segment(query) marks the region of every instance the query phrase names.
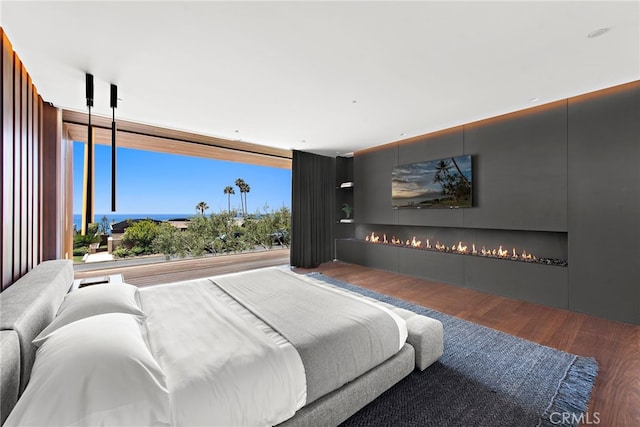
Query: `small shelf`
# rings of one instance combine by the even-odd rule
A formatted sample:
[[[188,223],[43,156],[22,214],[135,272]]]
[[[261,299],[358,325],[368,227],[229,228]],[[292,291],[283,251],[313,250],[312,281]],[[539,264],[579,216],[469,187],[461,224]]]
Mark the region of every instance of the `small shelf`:
[[[335,174],[333,183],[335,187],[334,194],[335,199],[334,218],[334,225],[333,227],[334,237],[338,239],[349,238],[355,238],[356,223],[354,215],[354,199],[355,193],[354,189],[355,185],[353,171],[353,157],[343,157],[337,156],[335,164]]]

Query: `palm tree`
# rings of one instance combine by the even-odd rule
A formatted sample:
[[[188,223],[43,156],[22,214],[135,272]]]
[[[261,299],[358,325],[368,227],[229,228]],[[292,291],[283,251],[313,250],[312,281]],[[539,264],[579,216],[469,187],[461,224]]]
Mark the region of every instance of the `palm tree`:
[[[471,187],[471,184],[467,178],[464,175],[460,169],[455,159],[456,158],[451,158],[451,160],[456,169],[460,176],[467,186]]]
[[[231,186],[226,186],[224,189],[224,194],[228,195],[228,211],[231,212],[230,205],[230,196],[233,194],[235,194],[234,188]]]
[[[244,188],[246,184],[246,183],[242,178],[238,178],[237,180],[236,178],[235,185],[239,188],[241,199],[241,210],[243,214],[243,217],[245,214],[245,210],[244,201],[242,196],[244,192]]]
[[[195,206],[197,212],[204,216],[204,213],[209,207],[206,202],[202,201]]]
[[[441,185],[443,195],[452,195],[451,186],[453,177],[450,172],[451,164],[446,160],[440,160],[436,165],[436,173],[432,181]]]
[[[451,166],[448,161],[440,160],[436,166],[436,173],[433,180],[434,183],[444,184],[448,175],[449,175],[449,170]]]
[[[248,183],[245,182],[243,186],[244,199],[245,213],[246,214],[248,214],[248,210],[247,195],[250,191],[250,187]]]

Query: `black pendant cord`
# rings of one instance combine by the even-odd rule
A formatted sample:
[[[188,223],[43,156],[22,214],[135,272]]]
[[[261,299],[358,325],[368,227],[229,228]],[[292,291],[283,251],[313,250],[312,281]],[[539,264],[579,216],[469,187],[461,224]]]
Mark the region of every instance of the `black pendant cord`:
[[[85,234],[89,229],[89,225],[92,221],[93,213],[93,174],[93,160],[94,156],[93,149],[93,134],[91,120],[91,108],[93,105],[93,75],[87,73],[86,78],[86,93],[88,112],[88,122],[87,157],[88,160],[86,174],[87,172],[87,184],[85,198],[85,221],[84,228]]]
[[[112,121],[112,125],[111,129],[112,133],[112,142],[111,165],[111,208],[112,212],[116,212],[116,127],[115,116]]]
[[[87,176],[86,218],[86,230],[89,231],[89,225],[92,221],[91,222],[91,218],[93,214],[92,210],[93,204],[93,160],[94,156],[93,135],[91,120],[91,107],[89,107],[88,124],[88,140],[87,149],[88,153]]]
[[[116,212],[116,160],[117,156],[116,152],[117,148],[116,141],[116,134],[117,132],[115,118],[115,110],[117,107],[117,86],[111,83],[111,103],[112,113],[111,136],[112,149],[111,150],[111,208],[112,212]]]

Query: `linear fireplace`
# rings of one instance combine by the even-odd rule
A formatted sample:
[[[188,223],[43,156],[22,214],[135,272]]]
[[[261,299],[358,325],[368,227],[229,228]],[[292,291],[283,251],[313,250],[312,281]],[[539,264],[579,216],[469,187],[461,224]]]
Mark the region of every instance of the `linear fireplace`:
[[[567,244],[567,233],[533,231],[477,229],[442,227],[421,227],[367,224],[358,226],[356,230],[356,238],[372,244],[381,244],[392,245],[419,250],[435,251],[449,254],[479,256],[498,259],[568,267]]]
[[[336,259],[444,283],[452,284],[528,301],[561,308],[568,308],[568,267],[569,260],[567,232],[558,232],[470,228],[417,226],[378,224],[356,224],[354,237],[336,239]]]

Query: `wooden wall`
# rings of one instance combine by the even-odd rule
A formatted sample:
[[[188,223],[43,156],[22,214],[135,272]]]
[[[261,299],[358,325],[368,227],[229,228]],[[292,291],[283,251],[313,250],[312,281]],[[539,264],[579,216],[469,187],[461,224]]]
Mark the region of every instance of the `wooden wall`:
[[[43,260],[43,240],[49,239],[43,233],[43,211],[42,197],[45,192],[55,191],[56,181],[43,181],[43,129],[46,124],[43,120],[44,103],[22,62],[14,51],[4,31],[0,28],[1,45],[2,93],[2,150],[1,154],[2,172],[2,192],[0,213],[2,217],[1,239],[1,290],[5,289],[13,282]],[[46,259],[55,258],[55,254],[49,254]]]

